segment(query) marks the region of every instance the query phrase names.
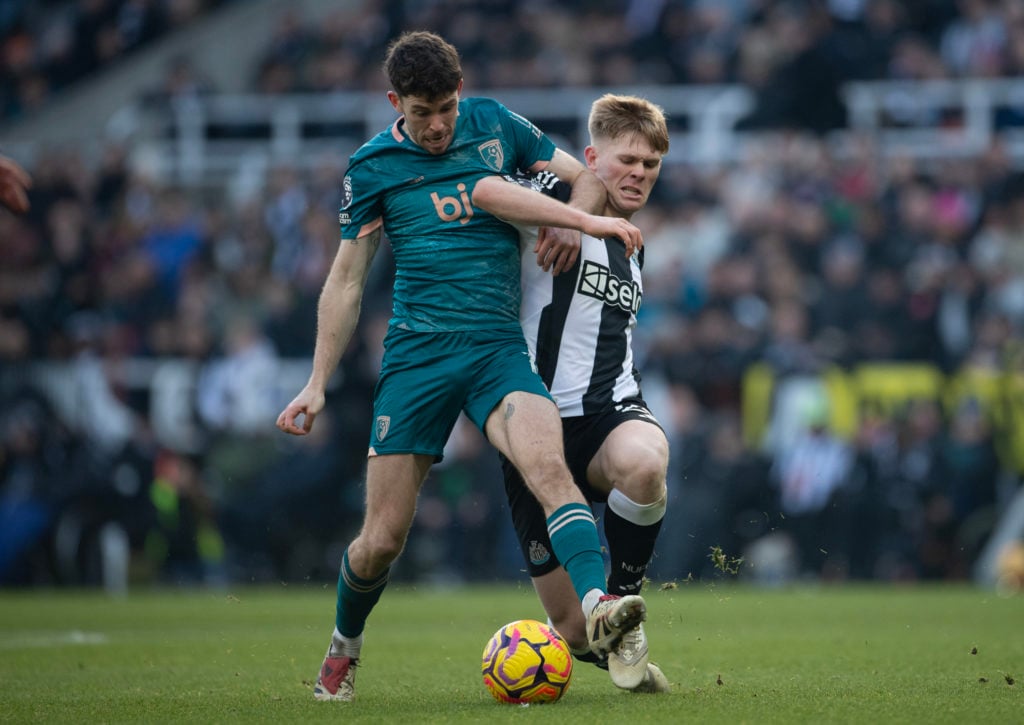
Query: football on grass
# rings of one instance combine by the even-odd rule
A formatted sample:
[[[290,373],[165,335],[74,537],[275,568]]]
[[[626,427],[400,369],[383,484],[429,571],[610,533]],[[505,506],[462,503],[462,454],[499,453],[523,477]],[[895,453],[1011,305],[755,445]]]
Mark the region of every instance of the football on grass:
[[[484,684],[496,700],[505,703],[529,704],[556,702],[569,686],[573,665],[573,659],[567,644],[551,626],[535,620],[523,619],[504,625],[490,638],[483,652],[482,669]]]

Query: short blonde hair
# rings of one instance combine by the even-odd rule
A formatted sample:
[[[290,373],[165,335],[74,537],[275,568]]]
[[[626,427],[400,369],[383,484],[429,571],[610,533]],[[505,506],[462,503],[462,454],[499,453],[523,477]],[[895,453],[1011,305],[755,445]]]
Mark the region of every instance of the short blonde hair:
[[[636,96],[609,94],[596,99],[592,105],[588,121],[588,128],[592,142],[601,139],[613,140],[626,135],[634,134],[646,140],[653,150],[664,155],[669,150],[669,136],[665,114],[661,107],[646,99]]]

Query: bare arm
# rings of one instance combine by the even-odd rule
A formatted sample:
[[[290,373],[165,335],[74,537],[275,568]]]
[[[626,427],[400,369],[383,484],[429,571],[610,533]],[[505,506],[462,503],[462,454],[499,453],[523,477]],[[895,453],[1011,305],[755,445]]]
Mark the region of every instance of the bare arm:
[[[531,171],[547,170],[572,186],[572,190],[568,204],[591,214],[602,214],[605,208],[607,197],[607,189],[597,176],[579,161],[566,152],[557,148],[554,155],[548,164],[535,164]]]
[[[326,386],[336,368],[355,330],[360,311],[362,295],[371,264],[379,247],[381,230],[379,226],[372,232],[351,240],[342,240],[319,298],[317,333],[311,375],[305,387],[284,409],[277,420],[277,425],[282,431],[295,435],[304,435],[310,432],[317,415],[324,407]],[[295,421],[299,415],[305,416],[301,426]]]
[[[476,183],[472,196],[473,204],[508,222],[574,229],[598,238],[613,236],[620,238],[626,245],[628,250],[635,250],[643,244],[640,230],[625,219],[594,215],[570,206],[552,198],[514,183],[510,183],[499,177],[485,177]]]
[[[550,161],[536,163],[531,171],[548,170],[572,186],[569,205],[592,214],[602,214],[605,208],[607,196],[606,187],[597,176],[579,161],[561,149],[557,149]],[[550,270],[556,275],[571,268],[579,255],[581,241],[578,233],[562,228],[545,226],[540,228],[534,249],[538,264],[546,271]]]

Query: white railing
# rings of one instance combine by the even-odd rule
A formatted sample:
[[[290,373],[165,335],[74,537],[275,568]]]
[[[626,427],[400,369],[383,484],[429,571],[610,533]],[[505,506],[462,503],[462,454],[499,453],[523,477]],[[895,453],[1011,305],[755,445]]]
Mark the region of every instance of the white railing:
[[[340,93],[315,95],[217,95],[174,103],[169,114],[138,106],[123,109],[114,120],[120,135],[132,128],[138,143],[136,156],[159,176],[191,184],[236,181],[239,174],[252,174],[283,162],[307,169],[332,158],[343,166],[349,156],[361,143],[393,122],[396,114],[381,93]],[[642,95],[662,105],[671,119],[672,147],[669,161],[718,162],[736,155],[734,125],[753,108],[750,92],[739,86],[696,87],[652,86],[616,90]],[[533,121],[568,150],[581,151],[586,142],[586,123],[591,103],[604,89],[515,89],[486,93]]]
[[[225,94],[178,102],[169,112],[139,106],[123,109],[111,122],[121,134],[131,128],[139,141],[137,157],[160,176],[189,184],[237,182],[283,162],[306,169],[328,160],[343,166],[352,150],[392,121],[395,113],[381,92],[279,95]],[[837,154],[852,153],[854,136],[871,136],[883,154],[901,154],[921,158],[961,158],[985,153],[998,134],[1014,162],[1024,165],[1024,79],[851,83],[842,90],[848,109],[848,127],[829,136]],[[670,118],[672,149],[667,161],[710,166],[744,159],[760,135],[737,131],[737,123],[755,107],[752,91],[739,85],[723,86],[649,86],[610,89],[596,88],[524,89],[484,91],[535,122],[567,149],[579,152],[586,143],[586,120],[592,100],[607,90],[640,94],[662,105]]]
[[[951,158],[975,156],[989,149],[998,134],[1017,163],[1024,161],[1024,79],[952,80],[916,82],[866,82],[849,84],[843,91],[848,110],[850,129],[877,137],[884,153],[896,153],[921,158]]]

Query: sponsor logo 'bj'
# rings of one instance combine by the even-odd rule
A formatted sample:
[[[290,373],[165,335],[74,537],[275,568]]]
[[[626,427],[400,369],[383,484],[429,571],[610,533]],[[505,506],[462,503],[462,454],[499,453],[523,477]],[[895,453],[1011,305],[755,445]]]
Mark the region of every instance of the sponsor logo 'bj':
[[[441,197],[435,192],[431,192],[431,198],[439,218],[446,222],[457,221],[461,224],[466,224],[473,217],[474,213],[469,196],[466,191],[466,185],[461,183],[457,185],[458,196],[449,196]]]

